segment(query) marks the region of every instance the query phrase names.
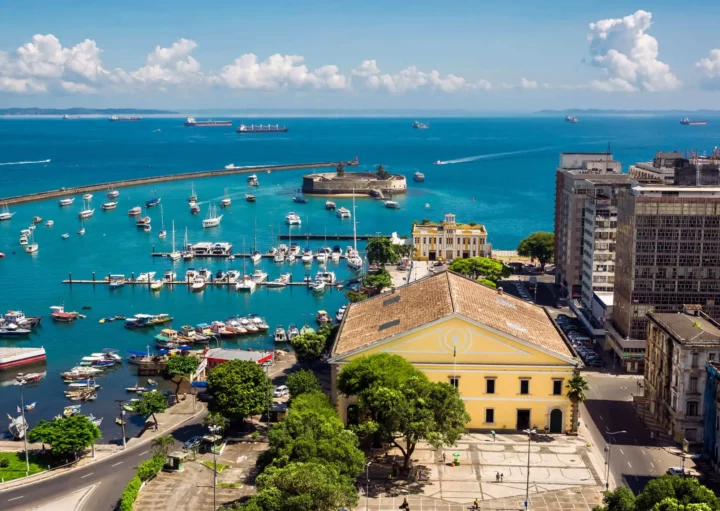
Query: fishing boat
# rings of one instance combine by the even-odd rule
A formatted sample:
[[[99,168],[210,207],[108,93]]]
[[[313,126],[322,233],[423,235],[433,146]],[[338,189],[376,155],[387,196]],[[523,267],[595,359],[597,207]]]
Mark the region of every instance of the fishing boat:
[[[19,382],[30,383],[35,383],[41,381],[44,377],[44,375],[40,373],[18,373],[15,379]]]
[[[332,321],[327,312],[323,310],[319,310],[316,316],[316,321],[321,325],[327,324],[332,322]]]
[[[293,212],[289,212],[286,216],[285,218],[286,224],[291,225],[301,225],[301,218]]]
[[[112,199],[113,199],[117,198],[120,194],[120,192],[111,187],[107,194],[107,198]]]
[[[194,189],[194,183],[191,183],[191,194],[188,199],[188,202],[191,203],[195,203],[199,200],[198,199],[197,195]]]
[[[3,207],[2,211],[0,211],[0,221],[6,221],[11,219],[15,214],[10,212],[8,207],[7,202],[6,202]]]
[[[9,422],[8,429],[9,432],[15,440],[22,440],[25,436],[25,434],[28,428],[28,424],[22,415],[15,418],[11,417],[8,413]]]
[[[102,209],[106,211],[108,210],[112,210],[116,209],[118,202],[107,202],[102,205]]]
[[[137,216],[141,214],[142,212],[142,210],[140,206],[135,206],[128,211],[128,216]]]
[[[93,198],[93,194],[89,193],[87,193],[83,195],[83,200],[89,201],[90,200]]]
[[[207,217],[203,220],[202,224],[203,228],[211,228],[219,226],[222,219],[223,215],[217,215],[216,208],[213,206],[209,206],[208,213]]]
[[[352,217],[350,212],[347,208],[342,207],[337,210],[336,214],[339,218],[343,219]]]
[[[221,201],[221,207],[229,207],[231,204],[231,198],[229,197],[228,188],[224,188],[224,197]]]
[[[288,340],[287,335],[285,329],[281,326],[277,326],[274,333],[274,338],[273,336],[274,342],[280,343],[289,341]]]
[[[166,238],[167,234],[164,223],[164,216],[163,209],[162,205],[160,206],[161,212],[161,228],[158,232],[158,236],[161,240],[162,239]]]
[[[37,403],[35,401],[24,406],[24,410],[27,412],[32,410],[35,409]]]
[[[246,193],[245,196],[246,201],[249,202],[256,202],[256,196],[250,193]]]
[[[62,207],[66,207],[72,205],[75,199],[74,197],[68,197],[70,198],[65,198],[60,200],[59,202],[59,206]]]
[[[327,200],[325,204],[325,209],[328,210],[335,210],[336,208],[336,203],[331,201]]]
[[[147,208],[154,207],[160,204],[161,200],[161,198],[157,196],[156,192],[154,190],[153,192],[153,197],[145,202],[145,207]]]

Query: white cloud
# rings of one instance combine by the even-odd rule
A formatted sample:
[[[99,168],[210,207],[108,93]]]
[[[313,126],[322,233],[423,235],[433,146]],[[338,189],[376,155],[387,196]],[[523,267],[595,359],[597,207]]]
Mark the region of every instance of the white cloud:
[[[200,72],[200,63],[189,54],[198,46],[195,41],[182,38],[167,48],[156,46],[154,51],[147,56],[146,65],[129,74],[130,78],[145,84],[187,84],[200,83],[207,80]]]
[[[538,85],[537,81],[531,80],[529,80],[524,77],[521,78],[520,87],[523,89],[537,89]]]
[[[0,76],[0,92],[16,93],[19,94],[25,93],[46,92],[47,90],[44,84],[30,79],[20,79],[2,76]]]
[[[484,79],[474,83],[469,82],[464,78],[453,74],[441,75],[439,71],[435,70],[424,72],[413,66],[408,67],[394,74],[382,74],[375,60],[364,60],[360,66],[352,71],[353,75],[364,79],[364,85],[370,89],[387,91],[394,94],[400,94],[425,88],[434,91],[439,90],[446,93],[451,93],[459,91],[476,89],[483,90],[490,90],[492,86],[490,82]]]
[[[260,62],[255,54],[245,54],[238,58],[231,64],[223,67],[218,76],[217,82],[234,89],[239,89],[273,91],[290,88],[341,89],[347,88],[348,82],[345,76],[339,73],[338,67],[334,65],[325,65],[311,72],[304,63],[304,57],[296,55],[285,55],[275,54]]]
[[[629,92],[641,90],[650,92],[672,90],[681,86],[681,81],[670,71],[670,66],[659,60],[658,40],[645,32],[651,27],[652,13],[639,10],[633,14],[622,18],[601,20],[589,25],[590,31],[588,38],[590,44],[591,64],[603,70],[608,79],[593,81],[590,85],[594,90],[611,91],[625,91]]]
[[[352,74],[356,76],[365,77],[378,74],[380,73],[380,69],[378,68],[376,60],[372,59],[373,60],[364,60],[358,68],[352,70]]]
[[[709,52],[709,56],[702,59],[696,63],[696,67],[700,70],[703,76],[702,85],[706,88],[715,90],[720,89],[720,49],[714,49]]]

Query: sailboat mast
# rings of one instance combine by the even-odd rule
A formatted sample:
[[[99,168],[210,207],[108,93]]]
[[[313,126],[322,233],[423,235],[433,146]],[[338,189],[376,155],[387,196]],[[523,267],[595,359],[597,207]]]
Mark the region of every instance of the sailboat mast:
[[[356,228],[356,210],[355,201],[354,188],[353,190],[353,232],[354,246],[354,250],[357,254],[357,247]]]
[[[257,220],[255,217],[254,224],[254,241],[253,252],[256,252],[257,250],[257,238],[256,234],[257,224]]]
[[[243,257],[243,279],[246,275],[246,257]],[[246,255],[245,246],[245,238],[243,238],[243,254]]]
[[[172,222],[172,251],[174,254],[175,250],[175,236],[174,219]]]

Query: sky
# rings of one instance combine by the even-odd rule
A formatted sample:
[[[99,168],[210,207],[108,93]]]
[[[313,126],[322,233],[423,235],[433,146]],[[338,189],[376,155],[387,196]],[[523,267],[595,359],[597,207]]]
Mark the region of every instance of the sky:
[[[587,108],[640,109],[720,109],[720,35],[715,22],[720,16],[720,2],[704,0],[690,2],[658,1],[515,0],[508,2],[477,0],[352,1],[338,0],[208,1],[173,0],[106,2],[0,0],[0,107],[117,107],[194,109],[247,108],[305,109],[410,109],[485,112],[526,112],[544,109]]]

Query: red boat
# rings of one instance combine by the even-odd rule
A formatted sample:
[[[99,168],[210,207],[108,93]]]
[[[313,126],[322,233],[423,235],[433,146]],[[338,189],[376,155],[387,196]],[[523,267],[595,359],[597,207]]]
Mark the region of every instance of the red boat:
[[[71,322],[78,318],[78,314],[75,312],[65,312],[63,306],[53,306],[49,308],[52,310],[51,316],[54,321],[61,322]]]
[[[39,381],[43,379],[43,375],[39,373],[18,373],[16,378],[18,382],[34,383]]]

